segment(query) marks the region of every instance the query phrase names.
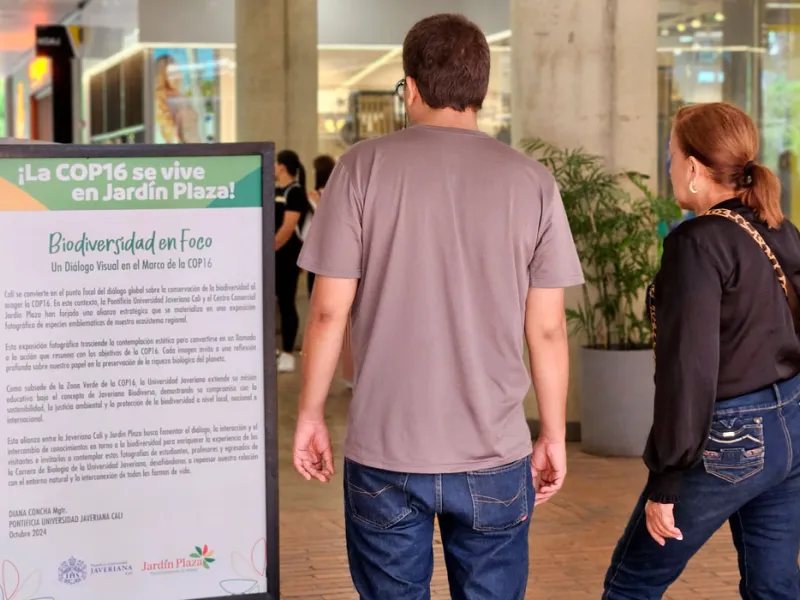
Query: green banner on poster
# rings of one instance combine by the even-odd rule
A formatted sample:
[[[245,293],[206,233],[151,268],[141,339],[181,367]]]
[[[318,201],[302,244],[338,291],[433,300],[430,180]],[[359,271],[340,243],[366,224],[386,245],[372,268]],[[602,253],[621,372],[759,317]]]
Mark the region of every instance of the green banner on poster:
[[[113,159],[7,159],[0,161],[0,211],[32,211],[109,210],[261,207],[262,175],[260,156],[203,156],[199,157],[160,157]]]

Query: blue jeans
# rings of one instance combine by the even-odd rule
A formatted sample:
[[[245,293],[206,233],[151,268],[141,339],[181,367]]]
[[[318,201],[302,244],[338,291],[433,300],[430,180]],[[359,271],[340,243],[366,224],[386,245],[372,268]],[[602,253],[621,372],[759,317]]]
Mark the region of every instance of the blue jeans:
[[[529,457],[502,467],[466,473],[436,475],[396,473],[367,467],[351,461],[345,461],[344,481],[347,550],[352,578],[361,600],[429,600],[433,567],[434,518],[438,517],[452,600],[523,600],[528,574],[528,536],[535,495]]]
[[[739,561],[741,597],[746,600],[800,600],[800,571],[797,566],[800,549],[800,376],[765,390],[717,403],[702,463],[686,474],[680,502],[674,508],[675,523],[684,535],[683,541],[671,540],[662,549],[649,535],[644,514],[645,498],[641,498],[615,551],[606,577],[604,600],[658,600],[680,575],[689,560],[720,527],[729,522]]]

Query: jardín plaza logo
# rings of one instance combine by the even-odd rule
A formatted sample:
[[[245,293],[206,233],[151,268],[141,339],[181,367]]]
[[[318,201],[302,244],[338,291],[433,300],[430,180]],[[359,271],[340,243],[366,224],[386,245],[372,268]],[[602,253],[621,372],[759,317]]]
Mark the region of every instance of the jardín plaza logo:
[[[210,569],[213,564],[216,560],[213,556],[215,551],[209,549],[208,545],[201,546],[195,546],[193,551],[189,553],[186,557],[182,557],[170,559],[164,559],[154,562],[149,562],[145,561],[141,570],[153,574],[157,574],[197,570],[201,568]]]

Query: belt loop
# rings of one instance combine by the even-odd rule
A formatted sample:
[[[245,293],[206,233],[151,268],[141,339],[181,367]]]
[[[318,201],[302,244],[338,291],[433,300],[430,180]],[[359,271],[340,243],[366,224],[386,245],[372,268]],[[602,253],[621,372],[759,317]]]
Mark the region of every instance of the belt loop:
[[[773,384],[773,388],[776,398],[776,406],[780,406],[782,402],[782,396],[779,384],[775,383]]]

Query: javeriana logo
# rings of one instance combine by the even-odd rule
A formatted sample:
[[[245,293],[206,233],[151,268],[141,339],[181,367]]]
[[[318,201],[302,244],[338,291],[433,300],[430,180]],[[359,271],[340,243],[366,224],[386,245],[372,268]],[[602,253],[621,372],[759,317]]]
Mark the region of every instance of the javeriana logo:
[[[195,552],[189,554],[190,558],[198,559],[202,559],[202,566],[208,570],[213,562],[214,563],[216,559],[212,558],[214,551],[210,551],[207,545],[202,546],[204,547],[195,546]]]

